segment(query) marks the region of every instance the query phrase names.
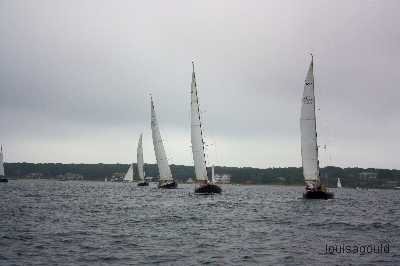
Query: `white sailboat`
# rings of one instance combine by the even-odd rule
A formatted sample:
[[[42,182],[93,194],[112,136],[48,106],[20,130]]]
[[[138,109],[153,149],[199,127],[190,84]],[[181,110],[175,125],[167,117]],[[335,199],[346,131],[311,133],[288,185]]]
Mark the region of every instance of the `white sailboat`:
[[[301,149],[303,172],[306,187],[305,188],[304,198],[332,198],[334,194],[327,192],[326,188],[321,185],[319,171],[318,148],[317,142],[316,121],[315,105],[314,84],[314,76],[313,69],[314,65],[313,61],[313,57],[311,54],[311,62],[306,76],[302,100],[300,124],[301,132]]]
[[[337,188],[342,188],[342,186],[340,178],[338,178],[337,181]]]
[[[3,159],[4,159],[3,153],[3,149],[1,144],[0,153],[0,182],[8,182],[8,180],[5,176],[4,165]]]
[[[215,168],[213,163],[212,167],[211,176],[211,180],[213,183],[217,183],[215,181]]]
[[[134,178],[134,165],[135,164],[131,163],[129,168],[125,175],[124,176],[123,181],[129,182],[133,182]]]
[[[154,150],[157,163],[160,177],[158,188],[166,188],[170,189],[177,188],[177,182],[173,179],[171,171],[168,162],[166,154],[161,136],[159,128],[153,100],[151,96],[151,121],[152,137]]]
[[[205,152],[200,113],[196,80],[194,68],[194,62],[192,62],[193,70],[192,74],[191,91],[191,134],[192,152],[193,156],[196,181],[195,193],[221,193],[221,188],[214,184],[209,182],[208,179],[206,167]]]
[[[147,186],[150,184],[145,180],[144,167],[143,151],[142,142],[142,134],[141,134],[138,142],[137,153],[137,169],[139,181],[138,186]]]

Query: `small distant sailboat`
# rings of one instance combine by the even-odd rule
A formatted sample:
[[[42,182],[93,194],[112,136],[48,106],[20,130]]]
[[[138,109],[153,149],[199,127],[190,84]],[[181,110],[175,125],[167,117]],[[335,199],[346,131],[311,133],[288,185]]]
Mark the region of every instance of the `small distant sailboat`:
[[[300,125],[301,131],[301,149],[303,172],[305,183],[305,191],[302,197],[309,199],[326,199],[333,198],[333,193],[328,192],[326,187],[321,184],[320,179],[318,153],[316,123],[315,103],[314,86],[313,61],[313,56],[311,53],[311,61],[305,81],[302,101]]]
[[[150,184],[145,180],[144,175],[144,162],[143,155],[142,138],[142,134],[141,134],[138,142],[137,153],[137,167],[139,180],[140,180],[137,186],[147,186]]]
[[[3,153],[2,145],[1,144],[0,153],[0,182],[8,182],[8,180],[5,176],[4,165],[3,158],[4,160]]]
[[[216,183],[215,176],[215,168],[213,163],[212,168],[211,175],[211,179],[212,183]]]
[[[133,182],[134,176],[134,165],[135,164],[131,163],[129,168],[125,175],[124,176],[123,181],[128,182]]]
[[[192,62],[193,67],[191,89],[191,135],[192,151],[195,171],[196,181],[195,193],[208,194],[221,193],[222,189],[214,183],[209,182],[207,174],[206,165],[204,143],[202,132],[202,128],[200,114],[198,98],[196,79],[195,75],[194,66],[194,62]]]
[[[157,163],[160,177],[158,188],[173,189],[177,188],[177,182],[173,179],[171,171],[168,162],[161,135],[158,124],[155,111],[154,104],[152,97],[151,98],[151,124],[153,144]]]
[[[342,186],[340,178],[338,178],[337,181],[337,188],[342,188]]]

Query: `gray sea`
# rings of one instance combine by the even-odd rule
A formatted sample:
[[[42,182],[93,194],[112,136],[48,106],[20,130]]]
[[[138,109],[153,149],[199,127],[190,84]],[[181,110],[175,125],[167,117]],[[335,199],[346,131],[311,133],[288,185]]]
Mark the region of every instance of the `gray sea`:
[[[333,189],[336,198],[332,200],[302,200],[303,187],[269,186],[248,186],[222,185],[223,194],[213,196],[193,195],[193,185],[181,185],[179,190],[159,190],[154,183],[149,187],[138,187],[134,184],[94,182],[37,180],[11,180],[8,184],[0,184],[0,265],[220,265],[400,265],[400,190],[377,190]]]

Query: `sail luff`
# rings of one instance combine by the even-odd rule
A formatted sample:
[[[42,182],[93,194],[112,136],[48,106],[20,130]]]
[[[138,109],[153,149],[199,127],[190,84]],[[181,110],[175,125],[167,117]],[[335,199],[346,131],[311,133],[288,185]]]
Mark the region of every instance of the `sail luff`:
[[[197,86],[194,68],[194,64],[192,61],[193,67],[191,87],[191,137],[192,151],[194,163],[195,173],[196,179],[200,181],[204,181],[208,180],[206,166],[205,153],[203,136],[198,98]]]
[[[0,176],[5,176],[4,168],[4,164],[3,159],[4,159],[3,155],[3,151],[2,146],[1,144],[0,155]]]
[[[318,148],[317,143],[316,121],[315,106],[314,84],[313,63],[313,57],[312,57],[305,81],[302,102],[300,125],[301,129],[301,149],[303,172],[304,178],[307,185],[317,185],[319,182]]]
[[[138,142],[137,153],[137,162],[138,176],[140,180],[144,180],[144,172],[143,168],[144,162],[143,155],[142,138],[142,134],[141,134]]]
[[[168,162],[160,132],[156,116],[153,100],[151,96],[151,121],[152,137],[154,150],[157,163],[159,171],[160,179],[161,180],[163,181],[168,180],[173,180],[170,168],[168,164]]]

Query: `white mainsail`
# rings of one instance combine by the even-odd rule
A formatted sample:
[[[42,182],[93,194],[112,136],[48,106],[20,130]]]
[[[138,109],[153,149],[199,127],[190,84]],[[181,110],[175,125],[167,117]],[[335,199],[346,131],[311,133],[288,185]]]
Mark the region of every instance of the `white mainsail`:
[[[314,86],[313,63],[313,57],[312,57],[305,81],[305,82],[302,100],[301,115],[300,123],[301,131],[301,149],[303,172],[304,177],[306,185],[314,186],[319,184],[319,169],[318,152],[317,139],[316,124],[315,103]]]
[[[145,180],[144,179],[144,172],[143,167],[144,163],[143,154],[142,139],[142,135],[141,133],[139,140],[137,150],[137,164],[138,176],[141,181]]]
[[[341,188],[342,186],[342,185],[339,177],[337,180],[337,188]]]
[[[133,169],[134,169],[133,163],[132,163],[129,168],[125,175],[123,180],[126,181],[132,182],[133,181],[134,173]]]
[[[152,97],[151,98],[151,122],[152,136],[155,155],[158,167],[160,177],[160,181],[162,181],[173,180],[170,168],[168,164],[168,162],[166,154],[160,132],[157,120]]]
[[[207,174],[205,157],[204,144],[202,133],[202,129],[201,122],[199,106],[197,88],[196,79],[194,69],[194,63],[192,62],[193,67],[191,87],[191,137],[192,151],[194,163],[195,173],[196,179],[200,181],[207,181],[208,179]]]
[[[1,144],[0,155],[0,176],[5,176],[3,161],[3,151],[2,146]]]

